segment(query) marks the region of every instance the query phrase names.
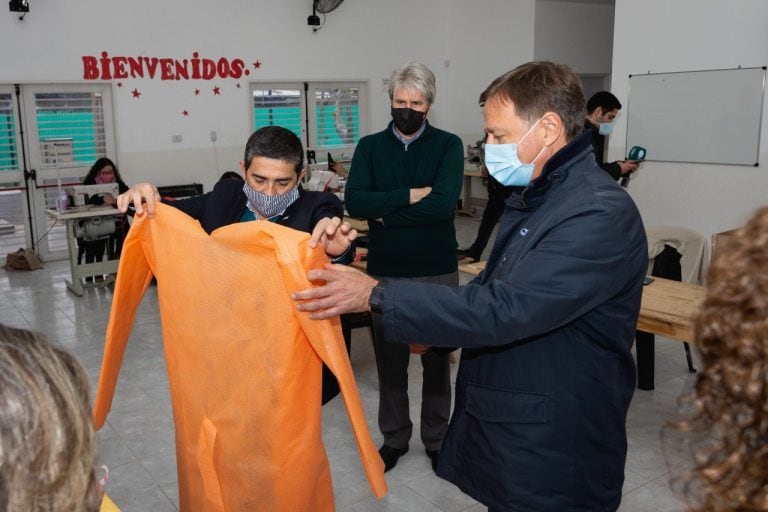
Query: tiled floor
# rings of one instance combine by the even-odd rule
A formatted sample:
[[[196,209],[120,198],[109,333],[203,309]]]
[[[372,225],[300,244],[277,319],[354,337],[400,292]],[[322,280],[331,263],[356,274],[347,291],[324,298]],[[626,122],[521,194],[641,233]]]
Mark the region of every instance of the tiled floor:
[[[111,468],[107,491],[124,512],[161,512],[178,510],[172,418],[164,364],[155,287],[151,287],[140,308],[128,347],[117,391],[107,425],[100,432],[100,460]],[[112,293],[110,288],[89,289],[80,299],[66,290],[63,280],[69,275],[66,261],[47,262],[43,269],[30,272],[0,272],[0,322],[41,332],[77,354],[86,368],[95,387],[101,360],[103,339]],[[390,494],[380,502],[373,498],[362,471],[342,402],[337,398],[323,409],[323,433],[333,475],[337,510],[352,512],[386,511],[399,512],[484,512],[486,508],[434,475],[418,439],[412,439],[411,450],[387,476]],[[678,467],[691,457],[673,444],[662,454],[660,432],[662,424],[674,415],[677,397],[692,386],[693,378],[687,371],[683,350],[679,342],[659,338],[656,350],[656,391],[636,391],[628,419],[629,447],[622,512],[654,511],[659,512],[683,510],[668,488],[669,466]],[[382,440],[376,425],[378,393],[374,358],[367,329],[357,329],[353,334],[352,362],[371,432],[377,444]],[[417,433],[421,370],[415,357],[410,372],[413,421]],[[462,247],[468,246],[477,228],[477,221],[457,218],[457,235]]]

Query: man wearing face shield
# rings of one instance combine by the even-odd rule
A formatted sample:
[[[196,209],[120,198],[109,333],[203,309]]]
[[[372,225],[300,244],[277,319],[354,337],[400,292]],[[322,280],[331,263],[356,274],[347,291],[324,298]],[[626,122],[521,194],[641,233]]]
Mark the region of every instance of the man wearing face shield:
[[[589,133],[583,131],[584,97],[580,80],[568,67],[548,62],[529,62],[495,79],[481,95],[486,133],[485,162],[490,174],[504,185],[524,187],[510,195],[486,269],[470,284],[454,288],[425,283],[380,280],[340,265],[309,271],[308,278],[325,284],[293,294],[299,309],[318,319],[353,311],[369,310],[379,317],[387,343],[404,345],[414,340],[429,339],[437,347],[462,347],[453,414],[442,448],[437,473],[488,507],[490,511],[615,511],[620,505],[627,448],[625,419],[637,378],[632,349],[647,262],[647,244],[640,214],[628,194],[595,164]]]
[[[604,162],[605,142],[607,137],[612,131],[615,119],[622,107],[617,97],[607,91],[599,91],[589,98],[587,105],[587,118],[584,123],[584,129],[592,134],[592,144],[598,165],[616,180],[627,177],[639,168],[637,162],[629,161]]]
[[[454,213],[463,182],[463,146],[459,137],[431,126],[427,118],[435,96],[435,79],[433,73],[423,64],[409,62],[392,73],[389,88],[392,120],[384,130],[361,139],[355,151],[345,191],[345,205],[350,215],[369,219],[367,271],[379,279],[395,282],[422,282],[452,287],[458,284]],[[447,428],[451,405],[449,351],[429,349],[416,344],[434,345],[432,337],[428,335],[411,338],[411,347],[384,342],[382,323],[374,316],[374,343],[379,379],[380,398],[378,422],[385,441],[379,451],[389,471],[407,451],[412,429],[409,411],[407,370],[411,353],[419,354],[423,369],[421,416],[421,438],[433,468],[437,467],[439,452]]]

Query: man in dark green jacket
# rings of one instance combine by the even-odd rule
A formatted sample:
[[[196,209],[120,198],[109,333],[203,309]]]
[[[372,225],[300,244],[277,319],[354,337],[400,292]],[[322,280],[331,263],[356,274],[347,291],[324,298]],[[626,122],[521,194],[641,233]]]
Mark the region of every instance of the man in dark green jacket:
[[[392,73],[389,90],[393,120],[385,130],[362,138],[357,146],[345,192],[346,207],[350,215],[369,219],[368,273],[384,280],[409,280],[455,286],[458,282],[454,212],[463,182],[463,144],[457,136],[430,126],[426,118],[435,96],[434,74],[423,64],[408,63]],[[421,437],[433,467],[437,467],[439,451],[447,429],[451,405],[451,390],[448,354],[420,346],[434,344],[434,339],[413,340],[411,346],[385,343],[381,324],[374,316],[374,341],[380,385],[379,424],[385,441],[380,450],[386,470],[392,469],[399,458],[407,452],[412,430],[409,414],[407,369],[411,352],[421,354],[423,370],[421,424]]]

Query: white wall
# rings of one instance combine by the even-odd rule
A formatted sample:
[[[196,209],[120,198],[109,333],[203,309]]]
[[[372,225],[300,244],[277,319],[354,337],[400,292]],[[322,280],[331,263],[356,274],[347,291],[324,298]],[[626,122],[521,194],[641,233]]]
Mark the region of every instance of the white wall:
[[[537,0],[535,8],[535,33],[534,56],[536,60],[547,60],[567,64],[578,74],[608,75],[611,71],[611,62],[613,39],[614,15],[614,6],[597,4],[555,1]]]
[[[768,3],[763,0],[734,0],[727,2],[716,0],[648,0],[641,2],[630,0],[616,0],[612,90],[625,103],[628,93],[628,75],[649,72],[662,72],[759,66],[768,64]],[[763,124],[760,153],[760,167],[645,162],[628,188],[639,207],[646,225],[679,225],[698,231],[705,235],[740,226],[757,207],[768,204],[768,101],[763,108]],[[620,158],[625,150],[626,116],[620,115],[609,142],[612,158]],[[722,131],[740,130],[739,126],[721,126]],[[675,134],[670,132],[669,137],[674,140]],[[651,155],[654,148],[646,148]]]
[[[231,0],[227,2],[187,2],[182,0],[118,2],[113,0],[69,0],[65,2],[32,2],[24,22],[5,10],[0,17],[0,83],[83,83],[81,57],[107,51],[110,55],[190,58],[196,50],[201,57],[260,60],[264,65],[235,87],[235,81],[126,79],[122,88],[113,87],[118,146],[117,162],[127,183],[148,180],[162,184],[199,181],[209,188],[222,171],[235,169],[251,127],[249,80],[292,81],[335,79],[363,80],[369,83],[371,115],[369,130],[381,130],[389,120],[389,99],[381,84],[394,68],[411,59],[425,63],[437,74],[438,96],[430,117],[434,124],[454,132],[471,133],[474,141],[482,131],[482,120],[476,97],[496,75],[532,58],[533,1],[477,0],[469,4],[456,0],[348,0],[327,16],[325,26],[314,34],[305,22],[312,6],[310,0]],[[143,93],[138,101],[129,93],[135,86]],[[214,97],[210,91],[215,84],[221,86],[221,96]],[[217,131],[216,150],[210,140],[210,131]],[[171,136],[181,134],[184,142],[171,143]],[[195,88],[202,89],[199,98],[191,94]],[[180,115],[187,108],[190,117]]]
[[[482,138],[484,132],[483,127],[482,112],[478,104],[479,95],[493,80],[505,72],[533,59],[535,0],[485,0],[468,2],[464,0],[452,0],[448,31],[446,35],[448,67],[445,72],[450,101],[446,128],[462,137],[465,144],[473,144]],[[446,98],[437,98],[443,109]]]

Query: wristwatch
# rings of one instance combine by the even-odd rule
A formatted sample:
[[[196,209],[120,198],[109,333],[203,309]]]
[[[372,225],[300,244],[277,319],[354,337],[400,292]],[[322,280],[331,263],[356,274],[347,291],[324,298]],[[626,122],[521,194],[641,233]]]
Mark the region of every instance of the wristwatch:
[[[369,299],[369,306],[372,313],[383,314],[383,299],[384,287],[382,282],[380,280],[375,286],[372,290]]]

